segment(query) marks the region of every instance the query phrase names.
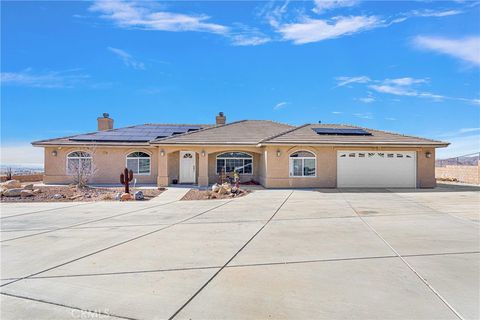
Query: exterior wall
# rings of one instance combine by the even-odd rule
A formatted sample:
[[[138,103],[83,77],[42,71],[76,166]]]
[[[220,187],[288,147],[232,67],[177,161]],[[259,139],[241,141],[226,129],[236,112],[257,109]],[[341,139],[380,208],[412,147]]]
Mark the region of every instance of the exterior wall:
[[[354,150],[365,151],[369,150],[376,151],[416,151],[417,155],[417,187],[424,188],[431,188],[436,186],[435,177],[435,148],[402,148],[380,147],[345,147],[333,146],[325,147],[269,146],[266,147],[267,153],[266,157],[267,161],[266,167],[267,171],[265,180],[262,184],[268,188],[306,188],[310,187],[325,188],[335,188],[337,185],[337,151],[344,150]],[[312,152],[316,155],[317,164],[316,177],[289,177],[289,154],[300,150],[304,150]],[[431,152],[431,158],[425,157],[426,152]],[[277,158],[277,151],[280,151],[280,156]]]
[[[435,175],[437,179],[452,180],[461,182],[465,183],[476,184],[480,184],[480,162],[475,166],[466,166],[452,165],[448,165],[444,167],[435,167]]]
[[[137,151],[142,151],[151,155],[151,169],[149,175],[134,175],[134,179],[137,179],[137,183],[156,183],[158,173],[157,166],[158,160],[157,147],[143,148],[128,148],[106,147],[96,147],[92,153],[92,149],[77,147],[64,147],[60,148],[54,147],[47,147],[45,150],[45,166],[44,183],[51,184],[67,184],[72,183],[72,177],[67,174],[66,166],[68,154],[73,151],[86,151],[93,154],[93,163],[95,170],[95,174],[89,179],[89,183],[110,184],[120,184],[119,177],[126,166],[126,156],[132,152]],[[53,150],[57,152],[56,156],[52,155]]]

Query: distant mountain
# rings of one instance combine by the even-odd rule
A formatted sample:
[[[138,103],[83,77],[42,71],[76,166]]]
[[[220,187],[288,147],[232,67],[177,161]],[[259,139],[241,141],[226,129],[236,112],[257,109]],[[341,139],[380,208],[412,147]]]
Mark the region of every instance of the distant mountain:
[[[463,156],[452,158],[444,159],[440,159],[436,160],[436,166],[440,167],[450,165],[457,165],[474,166],[478,165],[478,161],[480,160],[480,154],[475,154],[473,155]]]
[[[0,163],[0,174],[5,174],[8,169],[11,169],[13,174],[26,174],[42,172],[44,171],[44,165],[42,164],[11,164],[2,163],[1,165]]]

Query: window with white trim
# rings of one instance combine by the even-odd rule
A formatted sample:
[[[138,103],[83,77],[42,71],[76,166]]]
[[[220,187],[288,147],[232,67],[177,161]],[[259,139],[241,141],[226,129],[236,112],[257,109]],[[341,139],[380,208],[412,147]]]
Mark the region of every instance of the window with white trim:
[[[290,174],[291,177],[316,177],[316,158],[314,154],[310,152],[306,151],[298,151],[291,154],[289,158]]]
[[[227,173],[232,173],[235,171],[240,174],[253,174],[253,157],[249,154],[242,152],[227,152],[217,155],[216,160],[216,173],[221,174],[222,172]]]
[[[67,154],[67,174],[71,175],[81,173],[87,174],[91,173],[92,167],[92,158],[90,153],[82,151],[75,151]]]
[[[127,167],[128,169],[133,171],[134,174],[143,175],[150,175],[151,162],[150,155],[144,152],[133,152],[128,155],[127,156],[126,161]]]

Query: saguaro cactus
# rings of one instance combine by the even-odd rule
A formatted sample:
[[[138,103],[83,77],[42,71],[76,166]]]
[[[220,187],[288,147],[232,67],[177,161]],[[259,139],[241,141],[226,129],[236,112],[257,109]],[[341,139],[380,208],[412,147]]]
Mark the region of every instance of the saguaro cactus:
[[[125,168],[123,173],[120,176],[120,181],[125,187],[125,193],[129,193],[129,181],[130,183],[133,179],[133,171],[126,168]]]

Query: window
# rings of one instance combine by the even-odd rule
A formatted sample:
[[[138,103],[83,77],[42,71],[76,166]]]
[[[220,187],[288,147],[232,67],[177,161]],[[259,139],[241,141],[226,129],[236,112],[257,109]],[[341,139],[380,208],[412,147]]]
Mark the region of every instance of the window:
[[[314,154],[310,152],[306,151],[299,151],[290,155],[290,176],[295,177],[316,177],[316,159]]]
[[[143,175],[149,175],[150,173],[150,157],[151,156],[146,153],[142,152],[135,152],[128,154],[126,160],[128,169],[133,171],[134,174]]]
[[[241,152],[228,152],[217,155],[216,160],[216,173],[219,174],[223,172],[226,173],[232,173],[235,171],[240,174],[253,174],[253,157],[249,154]]]
[[[71,175],[79,173],[85,173],[87,174],[91,172],[92,168],[92,159],[91,155],[87,152],[81,151],[75,151],[67,154],[67,174]]]

